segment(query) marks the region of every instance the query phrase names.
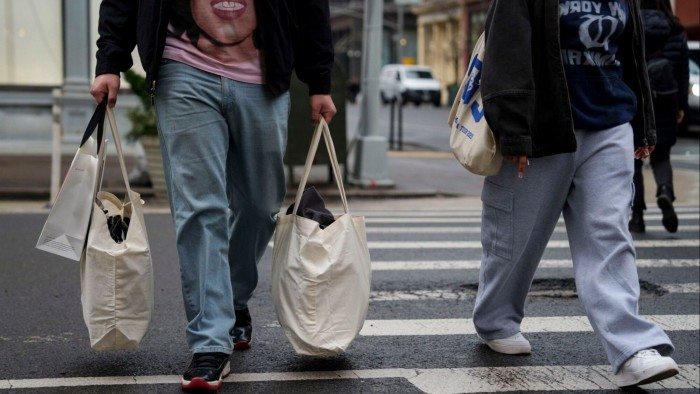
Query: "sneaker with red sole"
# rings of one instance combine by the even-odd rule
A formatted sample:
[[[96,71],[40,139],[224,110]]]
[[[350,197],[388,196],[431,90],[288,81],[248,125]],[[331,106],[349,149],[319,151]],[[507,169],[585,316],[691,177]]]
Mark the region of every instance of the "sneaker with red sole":
[[[235,311],[236,319],[233,328],[229,331],[232,338],[233,346],[233,350],[245,350],[250,349],[252,340],[252,320],[248,308]]]
[[[223,380],[230,372],[229,354],[224,353],[195,353],[189,366],[183,375],[181,382],[182,390],[215,391],[221,388],[223,384]]]

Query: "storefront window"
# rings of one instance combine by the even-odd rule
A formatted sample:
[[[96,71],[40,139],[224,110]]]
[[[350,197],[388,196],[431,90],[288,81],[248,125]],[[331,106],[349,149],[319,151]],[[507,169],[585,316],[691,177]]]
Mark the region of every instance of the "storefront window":
[[[62,84],[63,67],[62,40],[61,0],[2,0],[0,6],[0,85],[56,86]]]
[[[487,12],[484,8],[483,10],[478,10],[469,12],[468,35],[468,45],[466,53],[470,54],[479,37],[485,29],[486,16]]]

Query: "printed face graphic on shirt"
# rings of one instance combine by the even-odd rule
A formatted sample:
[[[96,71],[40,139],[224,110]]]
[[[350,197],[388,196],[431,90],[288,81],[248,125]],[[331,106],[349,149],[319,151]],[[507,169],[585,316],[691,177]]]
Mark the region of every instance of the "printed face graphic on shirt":
[[[220,46],[238,45],[245,40],[251,38],[254,31],[257,26],[257,20],[254,7],[251,0],[239,0],[232,1],[216,0],[190,0],[192,18],[203,34],[214,44]]]
[[[560,0],[560,25],[562,41],[562,56],[566,65],[589,66],[619,66],[616,56],[617,49],[616,40],[622,33],[627,21],[627,5],[625,0],[597,1],[568,1]]]
[[[257,22],[254,0],[237,0],[233,1],[215,0],[169,0],[172,10],[169,30],[169,34],[193,45],[200,53],[221,63],[232,64],[250,61],[258,57],[259,53],[254,40]]]

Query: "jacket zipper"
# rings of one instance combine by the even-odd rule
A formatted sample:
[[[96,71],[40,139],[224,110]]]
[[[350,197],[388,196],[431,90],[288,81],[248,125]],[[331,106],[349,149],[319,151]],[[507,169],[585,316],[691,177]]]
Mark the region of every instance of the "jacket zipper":
[[[154,48],[157,56],[158,50],[159,34],[162,22],[163,8],[163,1],[161,0],[159,3],[159,10],[157,28],[156,30]],[[150,97],[151,105],[154,106],[155,104],[155,95],[156,81],[154,78],[151,85],[150,93]]]
[[[636,42],[640,41],[638,21],[640,20],[637,13],[637,9],[633,3],[629,7],[631,15],[630,19],[633,24],[632,35],[633,41],[631,50],[632,54],[632,59],[637,70],[640,70],[640,65],[637,59],[637,54],[635,50]],[[648,130],[650,126],[647,121],[647,117],[643,113],[642,117],[643,129],[643,135],[642,142],[645,147],[649,147],[648,138]],[[646,108],[647,102],[643,90],[644,86],[643,77],[639,76],[637,78],[637,82],[639,86],[640,98],[642,101],[642,109]],[[644,70],[645,74],[648,71]]]

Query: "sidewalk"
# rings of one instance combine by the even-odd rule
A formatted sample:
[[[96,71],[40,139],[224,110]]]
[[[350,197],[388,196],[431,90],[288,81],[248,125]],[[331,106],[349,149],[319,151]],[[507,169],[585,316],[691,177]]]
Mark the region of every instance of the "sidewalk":
[[[479,197],[483,178],[470,174],[458,165],[449,152],[403,151],[387,153],[387,171],[393,187],[358,187],[345,180],[345,189],[353,210],[378,209],[413,209],[418,206],[436,208],[465,207],[480,207]],[[48,209],[51,190],[51,155],[39,146],[28,144],[6,144],[0,148],[0,210]],[[313,167],[308,184],[315,186],[319,190],[329,206],[341,208],[337,186],[330,178],[326,164]],[[108,154],[102,188],[120,195],[125,192],[117,158]],[[149,210],[167,210],[167,202],[155,198],[150,186],[138,185],[132,183],[132,188],[141,194]],[[75,153],[64,146],[61,158],[61,183]],[[132,150],[132,154],[127,153],[125,159],[128,173],[137,166],[137,151]],[[297,183],[287,186],[286,206],[293,201],[297,188]],[[294,181],[298,182],[304,166],[294,166]]]
[[[346,180],[345,187],[352,211],[371,210],[452,209],[456,208],[477,209],[481,208],[480,195],[484,178],[469,173],[458,164],[449,152],[409,151],[389,151],[387,155],[387,173],[394,186],[387,188],[366,188],[354,186]],[[0,212],[6,211],[47,210],[50,197],[51,160],[50,154],[33,144],[0,144]],[[697,167],[697,153],[689,156],[680,154],[672,157],[678,205],[697,205],[700,201],[700,176]],[[329,182],[328,167],[324,165],[314,167],[308,185],[318,189],[330,208],[342,210],[335,182]],[[121,195],[124,189],[116,157],[108,156],[103,185],[104,189]],[[132,184],[132,188],[141,194],[146,203],[147,211],[168,211],[167,201],[155,199],[151,187]],[[646,200],[650,210],[656,209],[655,198],[655,182],[650,168],[644,168]],[[67,170],[74,153],[65,148],[62,157],[62,175]],[[283,207],[288,206],[294,199],[297,188],[296,184],[287,186],[287,195]],[[132,148],[126,157],[127,172],[136,166],[136,151]],[[294,167],[294,181],[299,179],[304,166]]]

